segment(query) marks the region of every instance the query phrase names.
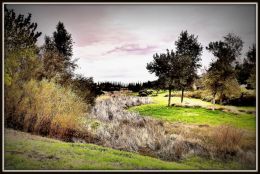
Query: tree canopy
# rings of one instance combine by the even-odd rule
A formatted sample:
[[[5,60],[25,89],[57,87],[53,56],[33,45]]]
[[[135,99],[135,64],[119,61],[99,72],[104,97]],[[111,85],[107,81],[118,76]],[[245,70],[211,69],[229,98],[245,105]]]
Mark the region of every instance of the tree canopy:
[[[235,69],[236,69],[237,77],[240,84],[248,84],[252,87],[250,88],[255,88],[256,84],[255,85],[256,63],[256,49],[254,44],[250,47],[247,53],[245,58],[241,64],[237,62]]]
[[[6,8],[5,5],[4,14],[4,23],[5,27],[4,34],[4,46],[5,50],[4,59],[5,68],[4,69],[5,85],[7,86],[17,82],[22,83],[26,80],[28,80],[32,77],[35,77],[38,72],[38,70],[40,63],[36,54],[38,50],[36,45],[37,39],[42,33],[36,31],[37,27],[37,23],[31,22],[31,13],[26,16],[20,14],[16,15],[14,11]]]
[[[74,71],[77,65],[75,64],[76,60],[72,60],[72,54],[73,56],[72,49],[72,39],[71,34],[69,34],[65,28],[64,24],[61,22],[59,22],[56,27],[56,31],[53,33],[53,37],[46,36],[45,39],[45,43],[42,50],[43,50],[43,54],[44,70],[44,77],[48,78],[48,79],[52,78],[56,76],[60,76],[60,83],[62,84],[66,84],[70,82],[74,75]]]
[[[179,56],[175,54],[172,49],[171,51],[167,50],[167,53],[155,54],[153,57],[153,62],[148,63],[146,69],[151,73],[155,73],[155,74],[164,85],[165,87],[169,89],[169,93],[168,106],[170,106],[171,94],[171,90],[175,87],[182,83],[185,83],[188,77],[186,74],[189,70],[189,66],[185,66],[190,63],[191,60],[187,57],[183,56]]]
[[[203,48],[201,44],[198,41],[198,36],[195,37],[193,34],[188,34],[188,32],[186,31],[182,31],[178,39],[175,43],[176,47],[176,53],[179,58],[184,60],[178,62],[182,62],[185,63],[181,65],[182,67],[178,68],[183,72],[179,74],[179,82],[178,84],[182,91],[181,103],[182,101],[183,103],[183,93],[185,88],[191,86],[197,76],[197,69],[201,67],[200,60],[201,62],[201,56]]]
[[[225,36],[223,41],[210,42],[207,48],[206,46],[207,51],[208,50],[215,56],[216,60],[212,62],[211,63],[207,73],[205,76],[205,85],[211,92],[213,96],[213,103],[215,103],[215,100],[216,94],[219,94],[220,100],[221,101],[225,96],[234,94],[235,93],[240,91],[238,82],[237,82],[235,73],[235,69],[233,64],[236,59],[237,59],[240,54],[241,56],[241,51],[243,46],[243,42],[240,38],[240,37],[234,34],[227,34],[229,35]]]
[[[171,51],[167,50],[167,53],[158,54],[156,53],[153,57],[153,62],[147,64],[147,68],[150,73],[154,73],[160,80],[164,82],[164,86],[169,89],[169,99],[168,104],[170,107],[170,100],[171,94],[170,94],[173,87],[182,89],[182,94],[181,101],[183,101],[183,92],[186,87],[191,85],[194,80],[197,76],[197,69],[201,66],[200,63],[201,58],[200,58],[202,51],[202,47],[200,43],[199,44],[197,38],[193,34],[189,35],[187,31],[182,31],[177,41],[175,42],[176,46],[176,52]]]

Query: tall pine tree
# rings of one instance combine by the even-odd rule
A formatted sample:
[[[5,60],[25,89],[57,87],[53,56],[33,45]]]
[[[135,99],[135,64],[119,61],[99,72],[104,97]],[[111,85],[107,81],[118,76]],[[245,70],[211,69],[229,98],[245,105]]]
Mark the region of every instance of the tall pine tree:
[[[200,62],[201,58],[202,50],[203,49],[201,45],[198,41],[198,36],[196,37],[192,34],[188,34],[188,32],[186,31],[182,31],[178,39],[175,43],[176,47],[176,55],[181,59],[189,59],[189,61],[187,60],[183,60],[183,62],[185,62],[182,72],[183,70],[183,77],[181,78],[180,76],[179,80],[178,84],[182,91],[181,102],[183,102],[183,94],[186,87],[191,86],[197,76],[197,69],[201,66]]]
[[[67,32],[63,23],[59,22],[56,27],[56,31],[53,33],[53,37],[45,37],[45,42],[43,52],[44,70],[46,73],[45,77],[50,78],[51,78],[58,75],[60,78],[59,82],[66,85],[66,84],[70,83],[72,78],[74,75],[74,71],[76,67],[77,66],[75,62],[77,60],[72,60],[72,56],[73,54],[72,49],[73,43],[72,39],[71,34]]]

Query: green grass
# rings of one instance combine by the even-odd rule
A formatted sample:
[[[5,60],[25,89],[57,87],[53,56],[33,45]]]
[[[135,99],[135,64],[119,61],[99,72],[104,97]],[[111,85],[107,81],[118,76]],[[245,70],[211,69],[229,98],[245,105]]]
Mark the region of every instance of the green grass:
[[[242,166],[235,162],[223,162],[195,157],[191,157],[179,162],[168,162],[134,153],[116,150],[91,144],[69,143],[33,135],[8,129],[5,129],[4,164],[5,170],[47,170],[45,169],[52,170],[62,169],[71,170],[113,170],[117,169],[122,170],[147,170],[152,169],[168,170],[170,169],[175,170],[210,169],[242,169]]]
[[[217,110],[215,110],[215,111],[202,108],[194,108],[172,107],[167,107],[162,105],[156,104],[151,104],[149,105],[144,105],[136,107],[131,108],[130,110],[133,111],[137,111],[142,115],[151,116],[156,118],[173,122],[179,122],[197,124],[219,125],[224,124],[230,124],[236,127],[240,128],[255,129],[255,116],[248,114],[238,114],[238,115],[221,111]]]
[[[216,125],[229,124],[235,127],[248,129],[251,130],[255,130],[256,124],[256,120],[255,115],[251,114],[243,113],[235,114],[231,112],[225,112],[218,110],[213,110],[203,108],[206,107],[210,107],[213,105],[209,102],[206,102],[199,99],[188,98],[184,98],[184,102],[195,105],[199,105],[200,107],[191,108],[183,107],[167,107],[167,102],[168,98],[163,96],[167,93],[162,93],[156,97],[152,97],[154,102],[151,104],[143,105],[129,108],[130,111],[136,111],[145,116],[150,116],[155,118],[164,120],[172,122],[180,122],[194,124],[201,124]],[[226,106],[216,105],[216,107],[225,107],[236,111],[241,109],[248,110],[255,110],[255,107],[244,107]],[[172,103],[180,103],[180,97],[172,97]]]
[[[182,162],[189,166],[194,166],[194,167],[199,169],[200,170],[217,169],[230,170],[234,170],[238,169],[238,163],[234,161],[226,161],[226,162],[214,160],[209,160],[204,158],[196,157],[198,156],[192,156],[180,162]],[[247,167],[242,165],[242,166],[239,167],[242,169],[248,169]]]

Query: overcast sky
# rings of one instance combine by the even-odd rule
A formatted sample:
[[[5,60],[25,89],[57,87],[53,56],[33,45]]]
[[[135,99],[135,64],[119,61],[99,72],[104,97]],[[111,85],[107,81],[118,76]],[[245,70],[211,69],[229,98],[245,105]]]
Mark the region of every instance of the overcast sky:
[[[8,5],[8,8],[12,8],[18,13],[26,14],[32,12],[32,20],[38,23],[38,30],[43,33],[38,42],[40,46],[43,42],[44,35],[52,35],[59,20],[63,22],[65,27],[72,36],[74,42],[73,51],[73,58],[78,58],[78,68],[75,72],[81,74],[87,77],[93,76],[95,81],[110,81],[133,82],[152,80],[157,78],[153,75],[148,73],[146,69],[146,64],[152,60],[152,55],[157,52],[165,52],[166,49],[175,49],[175,42],[182,30],[186,30],[191,34],[198,36],[198,40],[203,46],[202,62],[203,67],[207,67],[214,57],[205,49],[209,42],[221,40],[227,34],[232,32],[240,36],[244,42],[243,57],[245,53],[252,44],[256,42],[256,5],[252,4],[234,5],[179,5],[175,4],[167,5],[94,5],[87,4],[73,5],[36,5],[21,4],[17,5]]]

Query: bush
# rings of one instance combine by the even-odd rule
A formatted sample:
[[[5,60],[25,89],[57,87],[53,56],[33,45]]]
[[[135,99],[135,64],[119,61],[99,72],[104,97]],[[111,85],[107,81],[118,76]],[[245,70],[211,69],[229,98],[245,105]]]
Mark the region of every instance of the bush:
[[[216,128],[211,137],[213,148],[213,152],[218,156],[222,158],[226,158],[234,156],[238,153],[240,149],[240,145],[243,134],[243,132],[239,129],[232,127],[228,125],[223,125]]]
[[[93,78],[88,78],[84,77],[81,75],[77,75],[75,79],[72,80],[71,88],[72,88],[74,93],[75,93],[84,100],[84,102],[93,106],[95,103],[95,98],[98,96],[96,95],[103,94],[101,93],[103,92],[98,89],[96,84],[94,83]]]
[[[71,137],[78,133],[83,131],[82,119],[86,116],[87,107],[85,103],[68,88],[65,88],[52,82],[49,82],[45,80],[39,82],[32,80],[27,83],[23,85],[22,97],[21,97],[19,102],[15,103],[14,107],[16,108],[15,113],[7,115],[6,120],[8,127],[18,128],[14,125],[20,125],[20,129],[42,135],[50,135],[48,136],[59,138],[67,141],[71,141]],[[6,103],[9,105],[12,103]]]
[[[236,98],[228,100],[229,101],[225,103],[227,104],[237,106],[256,106],[256,96],[241,96],[240,98]]]
[[[153,91],[147,90],[142,90],[140,91],[139,92],[139,96],[141,96],[141,97],[150,95],[154,92]]]

